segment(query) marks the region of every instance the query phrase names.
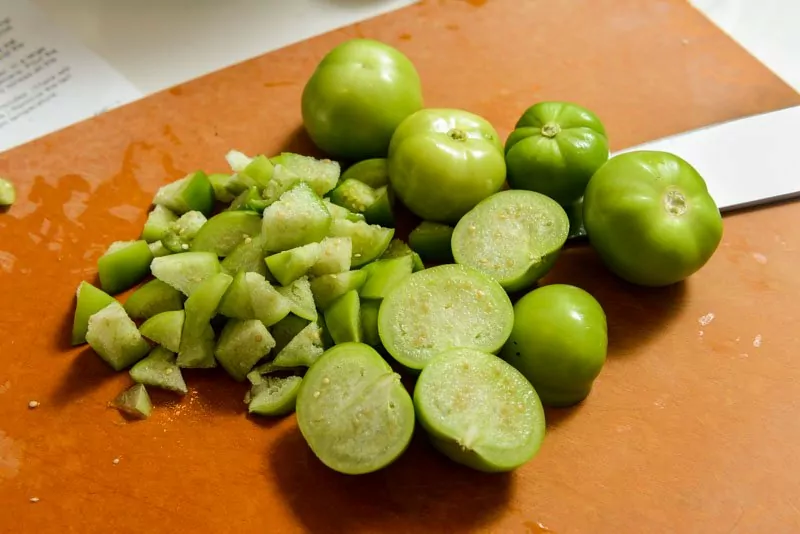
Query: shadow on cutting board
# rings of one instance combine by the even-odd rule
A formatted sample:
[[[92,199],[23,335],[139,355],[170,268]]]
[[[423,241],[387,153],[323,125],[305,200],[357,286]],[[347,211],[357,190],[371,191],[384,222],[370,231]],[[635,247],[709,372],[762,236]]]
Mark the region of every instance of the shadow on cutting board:
[[[663,330],[665,324],[677,316],[681,309],[686,296],[686,284],[682,282],[667,287],[659,288],[640,287],[626,282],[613,275],[603,264],[597,253],[588,244],[564,249],[558,259],[554,268],[542,281],[540,285],[555,284],[569,284],[582,288],[596,298],[603,308],[607,317],[609,341],[608,357],[635,357],[638,347],[644,344],[652,337]]]
[[[66,373],[61,380],[51,399],[53,404],[57,406],[66,406],[88,395],[107,381],[112,380],[118,374],[114,371],[97,355],[93,349],[87,345],[78,352],[72,360]]]
[[[278,438],[265,458],[266,476],[277,479],[282,495],[304,526],[311,532],[387,532],[388,525],[397,532],[443,532],[477,528],[485,524],[507,507],[513,481],[512,474],[487,474],[474,471],[451,462],[434,450],[427,442],[423,432],[417,427],[410,447],[395,463],[380,471],[366,475],[350,476],[339,474],[326,467],[314,456],[295,425]]]

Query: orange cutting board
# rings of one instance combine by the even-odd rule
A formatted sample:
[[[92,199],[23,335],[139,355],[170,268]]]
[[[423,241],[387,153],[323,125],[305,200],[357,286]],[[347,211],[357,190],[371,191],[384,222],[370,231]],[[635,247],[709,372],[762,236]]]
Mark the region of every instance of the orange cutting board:
[[[325,469],[305,447],[292,416],[280,420],[248,419],[242,398],[246,388],[216,371],[186,372],[192,392],[182,401],[154,392],[156,408],[150,421],[127,423],[106,404],[130,382],[125,373],[115,374],[88,349],[68,347],[75,288],[81,280],[96,281],[95,262],[111,241],[137,238],[155,189],[193,169],[225,170],[224,153],[233,147],[250,154],[311,149],[301,130],[299,98],[305,80],[326,51],[350,37],[375,37],[400,48],[415,62],[423,80],[427,105],[465,108],[488,118],[505,138],[526,106],[543,99],[574,100],[596,111],[605,122],[614,149],[733,118],[799,104],[800,97],[682,0],[545,0],[430,1],[301,43],[174,88],[0,155],[0,172],[18,185],[19,200],[0,221],[0,533],[271,532],[406,532],[707,533],[800,531],[800,358],[799,203],[725,217],[725,239],[710,264],[683,284],[660,290],[637,289],[610,276],[587,246],[569,248],[546,281],[568,282],[586,288],[600,300],[610,318],[609,360],[590,397],[577,408],[548,412],[548,435],[538,457],[511,475],[485,475],[454,465],[433,451],[419,431],[408,453],[385,471],[361,477],[345,477]]]

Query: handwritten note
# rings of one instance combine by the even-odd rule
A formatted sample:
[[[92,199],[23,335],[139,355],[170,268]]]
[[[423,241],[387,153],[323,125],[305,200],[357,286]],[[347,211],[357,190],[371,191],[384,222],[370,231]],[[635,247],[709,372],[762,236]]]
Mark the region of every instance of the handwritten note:
[[[25,0],[0,0],[0,152],[141,97],[141,93],[129,82],[99,57],[58,28],[33,5]]]

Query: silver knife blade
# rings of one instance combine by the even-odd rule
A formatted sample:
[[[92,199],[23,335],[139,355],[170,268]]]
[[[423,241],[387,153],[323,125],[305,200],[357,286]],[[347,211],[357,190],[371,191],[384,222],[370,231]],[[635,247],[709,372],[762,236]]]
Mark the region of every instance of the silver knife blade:
[[[722,212],[800,197],[800,138],[797,133],[800,126],[800,105],[772,112],[747,117],[702,128],[624,149],[614,154],[638,150],[660,150],[674,153],[689,162],[704,177],[711,195]]]

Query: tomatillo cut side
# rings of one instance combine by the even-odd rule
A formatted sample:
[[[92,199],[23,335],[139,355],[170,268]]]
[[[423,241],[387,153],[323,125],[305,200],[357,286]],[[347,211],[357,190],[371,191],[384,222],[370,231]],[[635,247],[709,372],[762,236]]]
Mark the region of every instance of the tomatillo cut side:
[[[453,109],[423,109],[406,118],[394,133],[389,149],[388,163],[390,183],[397,196],[414,214],[428,221],[454,224],[480,201],[501,189],[506,179],[506,168],[502,143],[496,131],[488,121],[472,113]]]
[[[384,468],[398,458],[406,449],[412,437],[415,421],[413,404],[410,396],[401,383],[400,378],[374,349],[365,344],[349,342],[337,345],[324,353],[308,371],[303,379],[296,401],[296,412],[299,429],[313,452],[325,465],[338,472],[351,475],[368,473]]]
[[[414,404],[420,424],[428,433],[434,446],[453,461],[481,471],[494,472],[510,471],[529,461],[538,451],[545,435],[545,415],[536,391],[521,373],[497,356],[470,349],[457,349],[437,355],[421,373],[414,389]]]
[[[567,206],[581,197],[590,178],[597,169],[609,159],[609,149],[605,129],[598,117],[591,111],[578,105],[565,102],[540,102],[527,109],[521,117],[506,142],[505,149],[509,185],[514,189],[525,189],[539,192],[552,198],[562,205]]]
[[[606,316],[600,304],[587,292],[577,287],[563,284],[553,284],[538,288],[523,296],[514,306],[515,320],[512,332],[500,356],[521,372],[535,388],[543,404],[549,406],[570,406],[582,401],[590,392],[594,381],[601,371],[606,359],[608,340]]]
[[[702,177],[689,163],[674,154],[658,151],[632,151],[615,156],[599,169],[589,182],[584,199],[583,216],[585,228],[590,242],[610,270],[626,281],[645,286],[665,286],[684,280],[704,266],[716,250],[722,238],[723,226],[721,214]]]
[[[569,219],[563,208],[549,197],[532,191],[518,190],[507,190],[495,194],[480,203],[463,217],[456,226],[451,241],[453,255],[457,263],[470,266],[493,278],[508,291],[516,291],[530,286],[552,268],[567,238],[569,230]]]
[[[491,353],[498,352],[509,336],[513,326],[513,307],[507,294],[499,284],[478,270],[462,265],[447,264],[416,272],[407,277],[386,295],[379,310],[378,325],[380,338],[387,351],[401,364],[413,371],[422,369],[437,354],[455,348],[469,348]]]

